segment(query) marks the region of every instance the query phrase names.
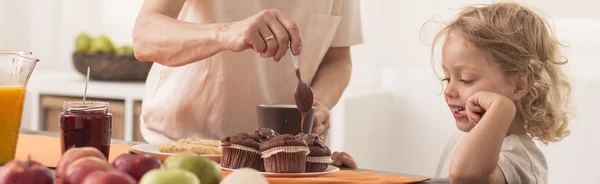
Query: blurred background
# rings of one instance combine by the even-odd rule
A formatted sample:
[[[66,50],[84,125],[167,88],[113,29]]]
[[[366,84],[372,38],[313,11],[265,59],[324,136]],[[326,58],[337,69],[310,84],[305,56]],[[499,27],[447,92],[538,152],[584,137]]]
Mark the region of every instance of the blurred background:
[[[420,39],[422,25],[429,20],[448,20],[463,6],[475,3],[490,2],[479,0],[455,0],[451,1],[435,0],[365,0],[360,2],[365,43],[352,48],[354,68],[351,81],[339,104],[331,111],[332,127],[328,143],[332,149],[351,152],[361,167],[409,174],[433,176],[441,152],[449,136],[457,130],[441,94],[442,88],[431,67],[429,46]],[[83,0],[0,0],[0,50],[29,50],[42,60],[37,67],[28,86],[22,129],[58,131],[58,113],[62,112],[61,102],[73,98],[79,99],[83,93],[84,77],[75,69],[72,57],[75,39],[80,33],[85,32],[94,37],[105,35],[116,45],[123,46],[131,45],[131,34],[134,22],[143,0]],[[600,103],[596,95],[600,93],[600,72],[596,72],[600,65],[600,27],[600,1],[590,0],[531,0],[522,2],[532,6],[553,18],[557,35],[568,47],[564,49],[564,54],[569,60],[567,70],[573,86],[573,101],[578,114],[570,126],[572,134],[563,141],[546,146],[540,145],[548,160],[550,183],[600,183],[600,176],[596,174],[600,169],[600,134],[600,115],[595,110]],[[88,89],[89,98],[110,101],[114,119],[113,138],[142,142],[138,129],[141,100],[144,93],[143,82],[92,81]]]

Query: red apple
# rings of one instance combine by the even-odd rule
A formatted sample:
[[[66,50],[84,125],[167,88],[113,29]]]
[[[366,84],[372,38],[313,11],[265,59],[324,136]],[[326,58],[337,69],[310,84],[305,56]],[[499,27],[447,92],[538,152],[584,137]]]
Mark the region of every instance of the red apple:
[[[102,171],[95,171],[91,173],[90,173],[85,177],[81,183],[82,184],[135,184],[137,183],[132,177],[127,174],[121,172],[115,171],[104,172]]]
[[[107,160],[103,153],[98,150],[97,148],[91,147],[81,147],[79,148],[72,148],[67,150],[62,156],[56,168],[56,174],[59,178],[63,178],[66,170],[69,165],[75,161],[80,158],[87,157],[94,157],[102,159],[106,161]]]
[[[53,179],[51,171],[45,166],[39,163],[28,158],[28,160],[23,161],[17,160],[13,160],[3,165],[0,171],[0,184],[13,184],[17,183],[22,184],[53,184]]]
[[[64,184],[80,184],[83,179],[90,173],[97,171],[111,171],[115,169],[105,160],[95,157],[84,157],[77,160],[68,166],[64,174],[64,178],[61,178]]]
[[[116,170],[126,173],[133,177],[138,182],[144,174],[150,170],[160,168],[161,164],[159,159],[155,157],[148,155],[121,154],[114,160],[113,165]]]

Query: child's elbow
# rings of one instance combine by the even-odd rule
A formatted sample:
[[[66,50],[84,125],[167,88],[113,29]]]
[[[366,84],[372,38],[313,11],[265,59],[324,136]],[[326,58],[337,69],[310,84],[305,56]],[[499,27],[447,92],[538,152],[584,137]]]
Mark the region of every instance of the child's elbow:
[[[484,176],[484,175],[472,172],[466,172],[463,170],[451,170],[449,174],[449,177],[450,183],[455,184],[463,184],[482,183],[487,183],[488,176]]]
[[[475,183],[473,178],[470,177],[465,175],[451,174],[450,173],[448,180],[449,178],[450,183],[455,184]]]

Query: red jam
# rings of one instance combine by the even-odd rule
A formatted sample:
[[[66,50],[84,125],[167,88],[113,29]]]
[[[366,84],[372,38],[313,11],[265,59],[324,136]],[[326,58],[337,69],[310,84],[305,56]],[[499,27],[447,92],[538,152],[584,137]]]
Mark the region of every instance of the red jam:
[[[63,103],[63,111],[60,115],[60,129],[61,149],[62,153],[71,148],[78,147],[94,147],[100,150],[108,159],[110,148],[112,124],[112,114],[108,112],[109,104],[108,102],[90,102],[72,101]]]

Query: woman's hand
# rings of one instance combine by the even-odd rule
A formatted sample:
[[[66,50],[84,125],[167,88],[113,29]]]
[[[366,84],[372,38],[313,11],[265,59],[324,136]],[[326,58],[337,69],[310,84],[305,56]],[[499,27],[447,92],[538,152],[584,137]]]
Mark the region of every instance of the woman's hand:
[[[255,52],[260,53],[260,57],[267,58],[272,57],[277,62],[285,55],[290,44],[291,43],[292,50],[295,55],[299,55],[301,52],[301,47],[302,43],[300,30],[297,24],[280,11],[275,9],[265,10],[255,15],[240,21],[227,24],[218,32],[219,41],[225,48],[225,49],[237,52],[252,48]]]
[[[323,105],[320,101],[316,100],[315,99],[314,104],[316,108],[314,115],[313,122],[312,131],[310,132],[317,134],[321,139],[326,140],[326,139],[328,135],[328,131],[330,128],[329,113],[329,109]]]
[[[339,167],[346,166],[350,168],[355,169],[357,168],[357,164],[355,161],[352,156],[345,152],[334,152],[331,156],[332,160],[333,160],[331,164],[332,165]]]

